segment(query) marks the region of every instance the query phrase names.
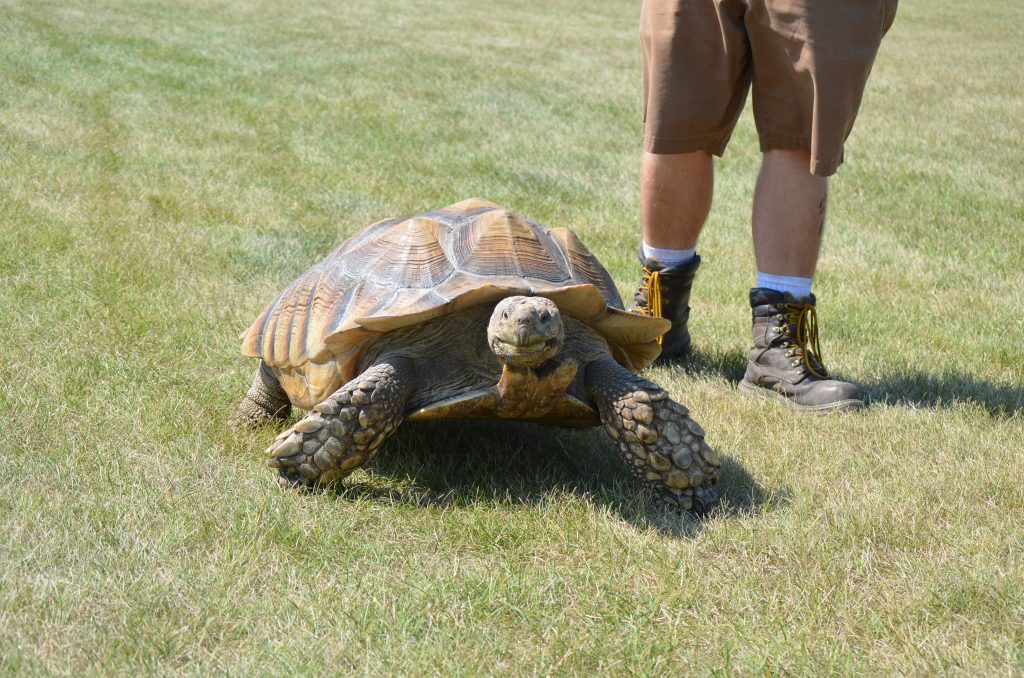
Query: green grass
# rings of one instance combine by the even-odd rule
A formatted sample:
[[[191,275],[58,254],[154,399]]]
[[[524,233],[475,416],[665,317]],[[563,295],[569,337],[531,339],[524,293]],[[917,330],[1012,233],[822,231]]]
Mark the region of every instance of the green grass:
[[[0,672],[73,674],[334,672],[421,674],[1024,674],[1024,361],[1022,205],[1024,90],[1021,4],[1007,0],[906,0],[879,57],[844,167],[834,183],[828,237],[817,283],[827,363],[865,386],[872,402],[866,414],[804,418],[736,392],[749,330],[745,293],[754,278],[747,219],[759,154],[748,114],[718,168],[716,204],[700,248],[705,259],[694,300],[697,354],[690,365],[648,371],[691,409],[726,460],[721,510],[701,523],[664,513],[640,491],[598,433],[493,425],[406,426],[344,494],[280,491],[262,457],[270,432],[234,433],[226,423],[255,366],[239,354],[237,337],[275,293],[349,233],[379,218],[420,212],[472,196],[486,197],[553,226],[572,226],[607,265],[625,292],[635,281],[639,139],[638,5],[612,1],[482,3],[460,0],[90,2],[0,1],[0,492]]]

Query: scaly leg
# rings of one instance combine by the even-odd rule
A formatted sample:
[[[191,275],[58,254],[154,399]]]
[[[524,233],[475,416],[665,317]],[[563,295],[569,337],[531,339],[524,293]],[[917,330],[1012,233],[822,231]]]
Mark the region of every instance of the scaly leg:
[[[315,407],[309,415],[281,434],[268,450],[271,455],[268,465],[278,468],[282,484],[328,485],[344,478],[374,455],[381,444],[403,421],[405,405],[414,383],[410,362],[405,359],[387,359],[372,366]]]
[[[666,391],[649,381],[633,374],[609,357],[604,357],[588,364],[585,375],[587,393],[595,402],[606,431],[613,440],[632,472],[647,484],[670,505],[686,510],[707,511],[717,500],[716,484],[718,480],[720,463],[719,457],[704,441],[704,433],[700,426],[688,416],[688,409],[670,399]]]
[[[291,404],[288,397],[271,370],[262,360],[252,380],[251,385],[231,420],[241,426],[250,427],[270,423],[282,423],[288,419],[291,409]]]

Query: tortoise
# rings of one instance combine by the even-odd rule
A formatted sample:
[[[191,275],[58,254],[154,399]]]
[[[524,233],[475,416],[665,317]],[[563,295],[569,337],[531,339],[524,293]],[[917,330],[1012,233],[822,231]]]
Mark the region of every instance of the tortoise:
[[[571,231],[533,223],[489,201],[473,198],[415,217],[379,221],[348,239],[279,294],[242,335],[242,352],[261,361],[235,417],[252,425],[288,420],[292,405],[312,411],[281,433],[270,447],[268,464],[278,470],[281,484],[314,486],[334,484],[371,459],[384,441],[405,419],[512,419],[571,427],[603,426],[632,471],[670,505],[686,510],[705,511],[715,500],[720,461],[685,408],[654,383],[636,375],[660,354],[659,338],[671,325],[664,319],[627,312],[608,272]]]

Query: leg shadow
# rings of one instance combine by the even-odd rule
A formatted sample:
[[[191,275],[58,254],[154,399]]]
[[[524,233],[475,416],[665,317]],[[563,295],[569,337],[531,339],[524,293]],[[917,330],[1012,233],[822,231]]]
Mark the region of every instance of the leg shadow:
[[[889,405],[904,405],[934,409],[947,408],[959,405],[971,405],[980,407],[994,417],[1007,418],[1024,414],[1024,386],[1017,384],[999,384],[966,374],[949,372],[943,373],[905,372],[886,376],[880,379],[862,384],[870,402]]]
[[[998,383],[957,372],[928,373],[922,372],[903,372],[888,375],[876,380],[853,380],[861,386],[869,404],[902,405],[934,409],[947,408],[958,405],[980,406],[992,416],[1006,418],[1024,414],[1024,384]],[[680,366],[688,375],[720,377],[736,383],[742,380],[747,364],[746,355],[732,351],[720,351],[709,348],[695,349],[681,358],[662,363],[667,366]],[[840,378],[851,376],[840,374]]]

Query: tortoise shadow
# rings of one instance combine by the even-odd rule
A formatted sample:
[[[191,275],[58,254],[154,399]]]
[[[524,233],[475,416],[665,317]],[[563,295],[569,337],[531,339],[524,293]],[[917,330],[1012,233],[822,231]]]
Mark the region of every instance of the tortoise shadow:
[[[476,422],[426,421],[406,423],[390,438],[364,474],[357,474],[332,490],[338,496],[411,507],[428,508],[460,508],[476,506],[522,505],[543,506],[568,498],[609,512],[641,529],[654,529],[667,536],[688,538],[700,533],[708,521],[733,515],[756,515],[788,502],[788,494],[783,488],[765,489],[735,460],[722,454],[723,468],[719,488],[722,500],[706,516],[681,515],[665,507],[641,483],[630,475],[614,447],[600,429],[562,429],[528,424],[490,421]]]

